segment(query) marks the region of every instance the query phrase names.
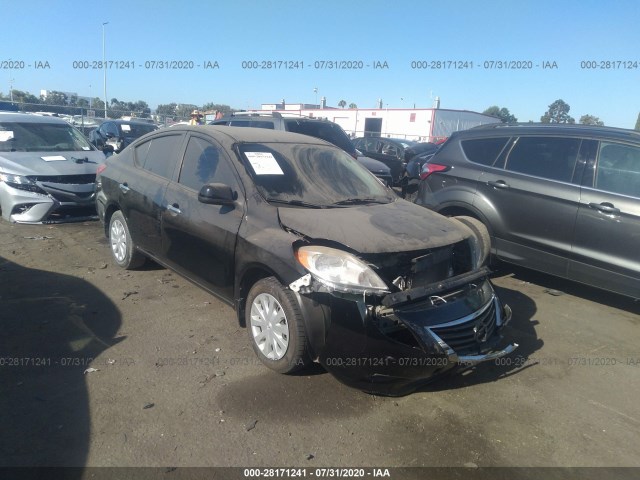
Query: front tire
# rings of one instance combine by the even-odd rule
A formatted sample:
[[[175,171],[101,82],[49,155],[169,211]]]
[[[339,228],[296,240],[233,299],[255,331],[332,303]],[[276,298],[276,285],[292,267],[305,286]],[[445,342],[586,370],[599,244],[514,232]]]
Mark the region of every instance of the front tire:
[[[121,267],[128,270],[137,268],[141,266],[145,263],[145,257],[137,250],[133,241],[125,218],[121,211],[115,211],[111,217],[109,224],[109,242],[114,261]]]
[[[280,373],[292,373],[305,367],[310,363],[303,317],[295,297],[292,292],[284,288],[276,278],[268,277],[257,282],[249,291],[245,311],[245,318],[249,337],[254,351],[260,360],[269,368]]]

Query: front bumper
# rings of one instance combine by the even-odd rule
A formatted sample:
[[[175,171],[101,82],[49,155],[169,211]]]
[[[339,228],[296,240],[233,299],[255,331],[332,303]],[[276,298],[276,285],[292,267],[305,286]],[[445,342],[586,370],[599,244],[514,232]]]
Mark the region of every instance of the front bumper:
[[[335,292],[316,292],[303,295],[313,305],[322,305],[324,309],[325,326],[323,338],[318,342],[318,335],[312,335],[312,346],[320,363],[339,380],[348,385],[372,393],[395,396],[409,393],[422,384],[451,371],[468,368],[479,363],[493,361],[514,351],[518,344],[502,346],[502,330],[511,318],[511,309],[500,301],[487,277],[489,270],[484,269],[424,287],[381,297],[346,295]],[[307,303],[302,310],[307,313],[315,307]]]
[[[58,184],[50,182],[37,184],[44,193],[32,192],[15,188],[0,181],[0,203],[2,210],[2,215],[6,220],[17,223],[54,223],[66,221],[79,221],[97,218],[95,212],[95,196],[93,183],[81,184]]]

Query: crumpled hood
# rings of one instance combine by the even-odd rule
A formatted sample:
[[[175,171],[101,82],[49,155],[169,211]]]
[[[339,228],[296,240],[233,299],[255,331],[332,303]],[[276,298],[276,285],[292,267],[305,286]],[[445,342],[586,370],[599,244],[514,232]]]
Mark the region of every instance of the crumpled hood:
[[[31,175],[47,176],[48,175],[74,175],[95,174],[98,165],[104,162],[105,158],[104,153],[93,150],[91,151],[36,152],[4,152],[0,153],[0,171],[7,173],[26,176]],[[88,162],[77,163],[74,159],[88,159]],[[62,157],[66,160],[55,160]],[[49,157],[49,161],[42,159]]]
[[[314,239],[323,239],[338,242],[362,254],[400,252],[435,248],[455,243],[468,237],[468,232],[454,222],[421,206],[400,199],[389,204],[374,204],[342,208],[316,209],[279,207],[278,212],[282,225]]]

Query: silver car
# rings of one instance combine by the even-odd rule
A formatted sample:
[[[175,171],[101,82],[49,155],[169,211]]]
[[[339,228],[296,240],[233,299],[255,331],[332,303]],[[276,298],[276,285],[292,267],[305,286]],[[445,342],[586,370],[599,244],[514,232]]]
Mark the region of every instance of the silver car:
[[[95,216],[94,187],[97,166],[105,161],[105,155],[93,147],[81,133],[62,119],[32,114],[0,112],[0,210],[3,218],[8,221],[23,223],[51,223]]]

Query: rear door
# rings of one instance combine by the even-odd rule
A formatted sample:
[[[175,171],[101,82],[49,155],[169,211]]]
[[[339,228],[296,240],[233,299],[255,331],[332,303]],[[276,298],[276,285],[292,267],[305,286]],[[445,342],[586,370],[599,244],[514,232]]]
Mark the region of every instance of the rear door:
[[[580,195],[580,185],[576,184],[576,166],[581,143],[579,138],[544,136],[523,136],[516,139],[507,155],[503,159],[503,170],[491,169],[483,172],[478,183],[478,195],[485,198],[496,214],[493,226],[497,256],[510,262],[565,277],[567,271]]]
[[[575,258],[569,265],[569,278],[634,297],[640,297],[640,146],[636,145],[605,141],[598,142],[592,141],[594,145],[592,157],[587,171],[578,211],[573,249]]]
[[[212,138],[197,134],[191,134],[188,139],[177,181],[170,183],[166,190],[162,215],[162,233],[163,259],[166,263],[213,293],[228,301],[233,298],[235,249],[237,235],[244,213],[244,194],[236,171],[226,151]],[[234,206],[223,206],[205,204],[198,201],[198,193],[202,186],[213,183],[220,183],[230,186],[237,194],[237,200]]]
[[[160,220],[163,207],[162,203],[167,185],[174,174],[178,161],[178,155],[185,133],[176,133],[157,135],[135,146],[133,153],[134,157],[133,162],[136,168],[129,169],[120,176],[118,187],[121,193],[119,200],[120,206],[128,222],[131,234],[136,244],[143,250],[155,256],[161,252],[161,243]]]

